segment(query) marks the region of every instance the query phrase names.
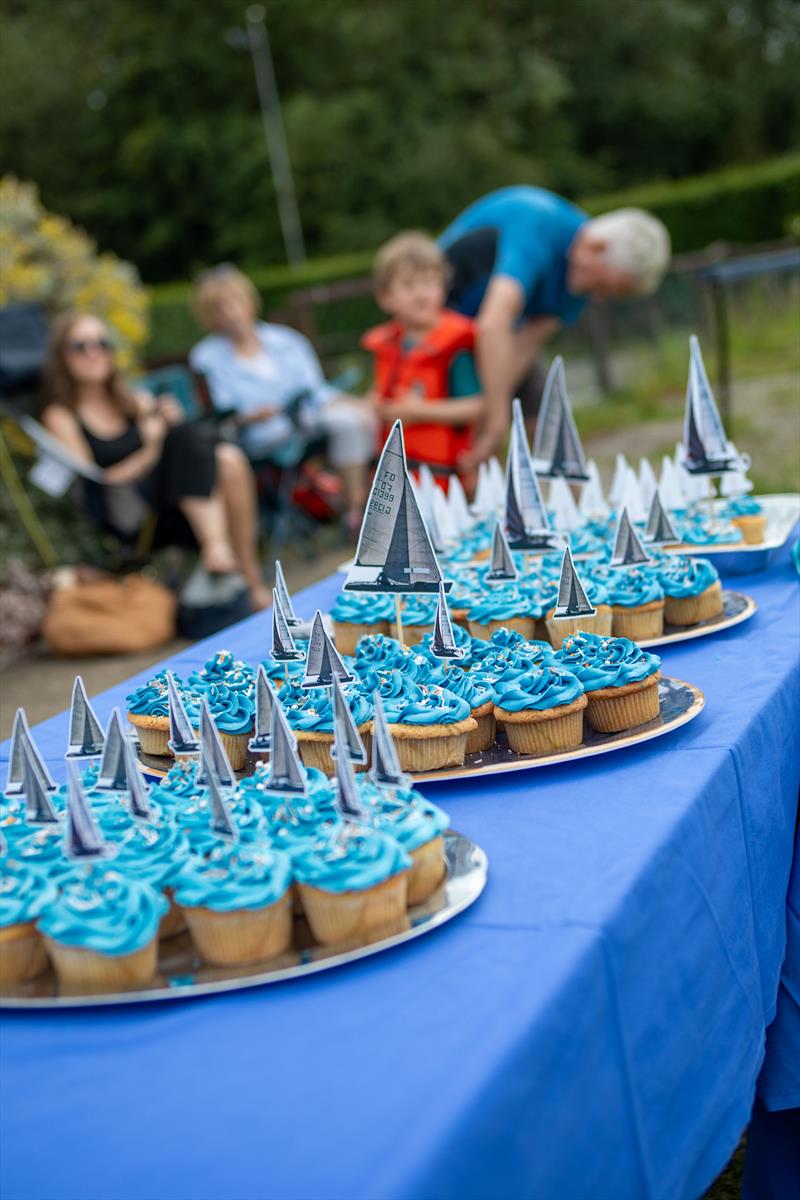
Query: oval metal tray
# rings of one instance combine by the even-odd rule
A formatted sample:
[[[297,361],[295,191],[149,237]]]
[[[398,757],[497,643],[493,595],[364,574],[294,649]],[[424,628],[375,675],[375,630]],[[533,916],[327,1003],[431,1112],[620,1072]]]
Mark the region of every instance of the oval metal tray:
[[[145,988],[108,994],[60,994],[54,974],[51,970],[30,983],[0,988],[0,1007],[23,1009],[89,1007],[184,999],[255,987],[299,978],[356,961],[418,938],[452,919],[476,901],[485,886],[488,868],[487,857],[481,848],[458,832],[448,830],[445,836],[446,878],[436,893],[425,903],[408,910],[408,928],[368,943],[347,943],[326,947],[314,943],[305,920],[296,917],[294,945],[291,950],[268,965],[260,964],[239,968],[212,968],[201,965],[187,932],[160,942],[158,974]]]
[[[644,648],[667,645],[694,639],[717,633],[740,624],[753,616],[757,609],[756,601],[745,594],[723,589],[723,613],[693,626],[682,627],[665,624],[663,634],[657,638],[643,640],[636,643]]]

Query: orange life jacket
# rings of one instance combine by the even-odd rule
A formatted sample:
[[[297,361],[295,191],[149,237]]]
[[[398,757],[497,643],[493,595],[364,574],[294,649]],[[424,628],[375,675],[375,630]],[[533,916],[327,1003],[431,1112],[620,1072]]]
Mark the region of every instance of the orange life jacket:
[[[403,346],[403,329],[397,321],[392,320],[369,330],[362,338],[362,345],[373,354],[375,363],[375,387],[381,399],[389,400],[410,390],[416,391],[423,397],[434,400],[443,400],[449,395],[449,369],[457,353],[474,350],[475,341],[474,324],[470,319],[450,310],[443,310],[439,323],[410,349]],[[472,444],[471,428],[467,426],[448,426],[433,423],[412,425],[403,431],[407,455],[411,464],[424,462],[433,466],[454,469],[458,456]],[[389,434],[389,425],[384,428],[384,438]]]

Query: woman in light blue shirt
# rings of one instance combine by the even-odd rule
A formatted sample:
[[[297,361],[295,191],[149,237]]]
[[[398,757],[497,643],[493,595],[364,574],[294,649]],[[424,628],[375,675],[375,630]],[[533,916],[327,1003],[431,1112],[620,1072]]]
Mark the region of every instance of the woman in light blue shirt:
[[[266,456],[283,465],[297,461],[307,440],[323,436],[327,442],[327,457],[342,479],[348,528],[358,532],[366,496],[367,470],[374,448],[374,417],[366,404],[337,393],[326,381],[311,342],[294,329],[257,320],[260,297],[245,275],[227,264],[203,273],[196,285],[192,302],[199,321],[210,333],[190,351],[190,366],[205,377],[215,408],[235,410],[245,447],[252,457]],[[304,398],[295,415],[295,402],[302,394]]]

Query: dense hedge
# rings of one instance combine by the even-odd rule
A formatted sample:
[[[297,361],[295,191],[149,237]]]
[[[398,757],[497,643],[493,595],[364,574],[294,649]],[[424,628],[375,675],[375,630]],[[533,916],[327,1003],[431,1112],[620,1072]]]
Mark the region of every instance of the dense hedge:
[[[775,159],[753,167],[740,167],[677,181],[668,181],[610,194],[590,196],[580,202],[592,214],[624,206],[641,206],[660,216],[670,230],[674,254],[697,250],[719,240],[750,245],[790,234],[800,209],[800,154]],[[291,289],[359,277],[369,272],[372,251],[312,260],[298,269],[281,266],[253,269],[248,272],[261,293],[267,310],[280,309]],[[180,283],[155,286],[151,292],[151,338],[146,352],[149,358],[184,352],[200,335],[188,308],[189,284]]]

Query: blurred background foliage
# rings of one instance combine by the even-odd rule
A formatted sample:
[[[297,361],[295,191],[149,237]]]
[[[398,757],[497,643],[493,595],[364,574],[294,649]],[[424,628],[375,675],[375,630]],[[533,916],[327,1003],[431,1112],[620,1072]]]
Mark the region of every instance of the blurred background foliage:
[[[267,18],[307,246],[313,256],[368,250],[400,226],[440,227],[477,195],[505,183],[538,183],[584,201],[636,185],[650,185],[652,207],[673,206],[671,226],[679,249],[702,243],[693,210],[715,211],[729,228],[716,236],[769,237],[785,232],[788,215],[799,210],[797,158],[775,168],[784,180],[752,202],[748,172],[728,183],[723,203],[716,194],[664,192],[664,182],[738,165],[745,167],[796,148],[800,129],[800,5],[792,0],[450,0],[269,0]],[[245,0],[58,0],[5,0],[3,71],[0,83],[0,157],[8,170],[39,183],[44,204],[88,228],[102,246],[137,264],[148,282],[188,278],[200,265],[229,258],[251,268],[282,262],[283,252],[249,55],[236,49],[235,29],[243,27]]]

